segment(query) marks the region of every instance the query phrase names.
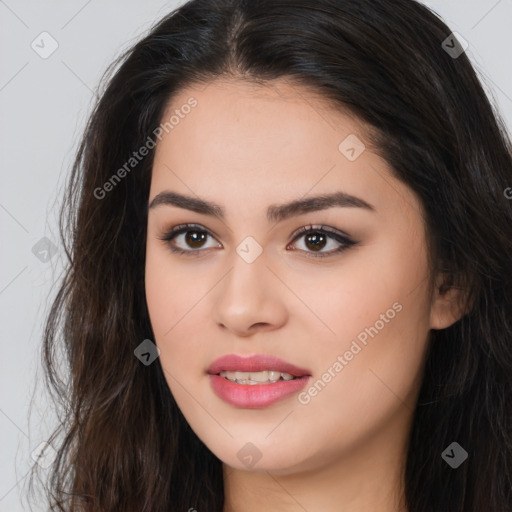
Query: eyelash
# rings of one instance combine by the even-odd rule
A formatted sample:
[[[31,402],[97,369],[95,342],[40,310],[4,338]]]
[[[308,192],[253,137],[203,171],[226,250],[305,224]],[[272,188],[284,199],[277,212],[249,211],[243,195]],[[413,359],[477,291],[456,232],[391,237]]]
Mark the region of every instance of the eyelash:
[[[302,236],[313,233],[320,233],[342,244],[338,249],[332,250],[324,253],[311,251],[301,251],[307,253],[310,257],[317,258],[323,258],[332,256],[341,253],[357,243],[348,237],[323,226],[316,227],[311,225],[300,228],[295,234],[291,243],[295,242]],[[195,231],[205,233],[210,236],[212,236],[208,231],[201,226],[196,224],[183,224],[173,228],[167,232],[159,239],[167,243],[171,252],[188,256],[197,256],[203,249],[189,250],[185,250],[174,247],[169,243],[177,236],[188,231]]]

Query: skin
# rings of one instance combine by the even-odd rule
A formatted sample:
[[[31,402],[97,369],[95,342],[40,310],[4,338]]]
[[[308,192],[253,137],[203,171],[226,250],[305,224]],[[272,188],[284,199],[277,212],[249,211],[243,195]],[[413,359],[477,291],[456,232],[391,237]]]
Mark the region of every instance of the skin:
[[[206,86],[189,86],[173,97],[164,119],[194,96],[199,104],[157,143],[149,201],[165,189],[215,202],[226,210],[225,220],[170,205],[160,205],[149,210],[146,263],[146,297],[160,360],[170,389],[186,419],[200,439],[224,464],[225,512],[273,510],[287,511],[386,512],[406,509],[400,504],[407,439],[420,385],[430,329],[445,329],[460,317],[458,292],[437,293],[443,276],[430,280],[422,207],[414,192],[394,177],[388,164],[371,149],[364,124],[303,87],[281,80],[265,86],[227,79],[212,81]],[[356,336],[377,322],[396,302],[402,307],[356,355],[307,404],[299,403],[298,393],[263,409],[237,408],[214,395],[205,369],[223,354],[270,354],[310,370],[315,383],[351,345]],[[278,223],[267,221],[266,207],[309,196],[341,190],[372,204],[376,211],[352,207],[336,207],[297,215]],[[314,258],[315,250],[305,234],[294,241],[294,231],[311,224],[345,232],[357,244],[331,256]],[[210,234],[202,244],[190,245],[181,234],[170,243],[160,240],[171,228],[184,223],[197,223]],[[354,162],[337,149],[341,141],[353,133],[368,146]],[[264,250],[254,262],[248,264],[235,250],[247,236],[253,237]],[[262,458],[250,468],[236,454],[249,442],[256,446]],[[330,237],[317,251],[327,253],[341,245]],[[169,244],[201,254],[189,256],[171,253]]]

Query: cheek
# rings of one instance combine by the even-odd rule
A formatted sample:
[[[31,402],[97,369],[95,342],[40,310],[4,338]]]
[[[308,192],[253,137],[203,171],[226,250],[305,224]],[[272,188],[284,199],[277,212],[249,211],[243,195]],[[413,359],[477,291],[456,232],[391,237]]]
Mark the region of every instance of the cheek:
[[[157,339],[162,336],[171,327],[170,322],[174,317],[174,310],[176,298],[174,294],[169,293],[171,289],[168,282],[173,278],[169,274],[169,269],[161,256],[161,251],[155,250],[148,244],[146,255],[145,284],[146,298],[149,314],[153,331]]]
[[[172,264],[169,253],[151,241],[147,244],[146,257],[145,282],[146,298],[151,324],[155,338],[154,342],[160,350],[160,361],[173,395],[177,384],[171,377],[176,378],[178,382],[191,380],[204,370],[198,363],[198,355],[204,346],[204,337],[197,335],[198,327],[206,325],[207,319],[198,317],[203,311],[200,303],[211,287],[207,280],[201,277],[201,273],[193,270],[186,271],[187,264]]]
[[[348,251],[342,257],[338,265],[327,268],[313,269],[308,272],[306,268],[294,268],[289,276],[302,301],[315,315],[301,315],[312,329],[315,322],[323,342],[314,347],[322,350],[322,346],[331,351],[333,347],[338,351],[376,322],[380,337],[387,332],[399,341],[401,330],[413,330],[403,336],[410,337],[415,330],[424,334],[429,312],[429,298],[427,294],[428,273],[426,252],[420,240],[410,244],[410,237],[397,233],[386,233],[361,246]]]
[[[171,337],[170,329],[184,316],[187,310],[191,308],[201,295],[201,279],[191,279],[190,274],[185,273],[185,266],[172,264],[169,252],[156,241],[148,241],[146,252],[145,287],[147,303],[153,331],[157,339],[164,340]]]

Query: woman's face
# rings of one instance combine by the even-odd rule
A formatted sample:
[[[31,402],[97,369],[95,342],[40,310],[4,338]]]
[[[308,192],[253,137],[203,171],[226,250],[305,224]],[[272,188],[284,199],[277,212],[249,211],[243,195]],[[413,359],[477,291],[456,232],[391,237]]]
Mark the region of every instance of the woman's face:
[[[175,115],[157,145],[150,189],[146,269],[146,297],[161,364],[173,396],[193,430],[216,456],[233,468],[280,473],[314,469],[351,456],[365,448],[402,450],[420,384],[429,329],[446,327],[452,320],[438,309],[430,293],[425,234],[421,206],[413,191],[392,176],[388,164],[369,149],[363,124],[334,110],[307,90],[278,80],[269,88],[240,82],[216,81],[204,87],[188,87],[175,97],[162,122]],[[172,228],[191,223],[187,230],[166,241],[162,240]],[[213,363],[227,354],[247,359]]]

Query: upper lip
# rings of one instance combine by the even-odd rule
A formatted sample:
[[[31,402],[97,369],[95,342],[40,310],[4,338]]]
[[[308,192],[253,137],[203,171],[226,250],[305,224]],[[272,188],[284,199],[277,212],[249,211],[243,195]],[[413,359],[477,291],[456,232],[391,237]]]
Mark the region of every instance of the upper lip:
[[[306,376],[311,376],[310,370],[301,368],[274,356],[263,354],[259,354],[248,356],[243,356],[235,354],[227,354],[213,361],[207,370],[208,374],[216,375],[223,371],[230,371],[253,372],[268,370],[281,372],[290,374],[297,377]]]

